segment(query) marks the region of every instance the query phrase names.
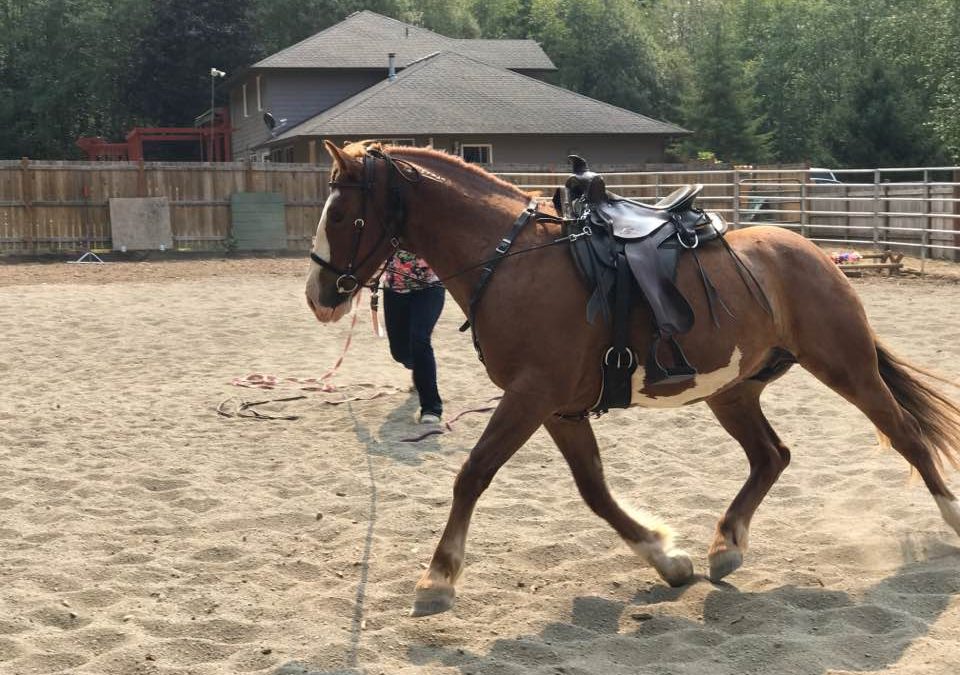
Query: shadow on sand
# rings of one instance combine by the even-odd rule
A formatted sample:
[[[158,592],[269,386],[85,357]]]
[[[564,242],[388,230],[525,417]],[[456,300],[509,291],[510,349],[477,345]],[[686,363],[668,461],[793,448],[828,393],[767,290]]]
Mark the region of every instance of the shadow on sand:
[[[873,673],[897,662],[918,638],[923,638],[960,590],[960,549],[939,543],[932,545],[929,561],[908,563],[858,597],[820,587],[783,586],[766,592],[742,592],[728,583],[714,584],[704,599],[701,621],[675,615],[669,607],[694,586],[674,589],[659,585],[636,595],[629,604],[593,596],[574,598],[570,619],[549,624],[539,634],[496,640],[486,653],[426,644],[412,644],[407,657],[416,665],[440,664],[459,668],[464,675],[499,675],[524,673],[578,675],[633,675],[639,673],[780,673],[794,675],[819,675],[836,670]]]

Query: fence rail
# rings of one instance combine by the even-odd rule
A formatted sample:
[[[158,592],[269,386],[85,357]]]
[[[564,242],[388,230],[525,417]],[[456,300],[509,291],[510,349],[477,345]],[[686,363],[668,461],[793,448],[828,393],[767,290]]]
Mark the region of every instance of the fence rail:
[[[0,161],[0,254],[68,253],[111,248],[110,199],[124,197],[168,197],[174,246],[178,250],[223,251],[231,244],[231,195],[236,192],[274,192],[284,196],[287,243],[290,250],[308,249],[328,193],[328,169],[316,165],[237,163],[204,164],[125,162],[121,163]],[[789,228],[818,243],[845,246],[887,247],[919,256],[960,260],[960,167],[922,167],[834,170],[837,182],[821,182],[823,170],[778,167],[710,170],[700,167],[671,170],[605,173],[608,189],[625,196],[653,202],[688,182],[705,184],[698,203],[725,216],[734,228],[763,224]],[[526,190],[538,191],[546,199],[565,181],[567,174],[543,172],[504,172],[497,174]]]

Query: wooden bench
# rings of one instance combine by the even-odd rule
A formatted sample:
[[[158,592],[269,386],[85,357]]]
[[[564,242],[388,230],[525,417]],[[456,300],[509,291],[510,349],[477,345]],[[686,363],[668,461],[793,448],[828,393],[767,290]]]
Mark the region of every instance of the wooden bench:
[[[839,263],[837,266],[848,276],[861,276],[862,272],[872,270],[887,270],[888,276],[893,275],[898,275],[903,266],[902,259],[904,254],[891,251],[889,248],[882,252],[862,255],[860,260],[873,260],[878,262]]]

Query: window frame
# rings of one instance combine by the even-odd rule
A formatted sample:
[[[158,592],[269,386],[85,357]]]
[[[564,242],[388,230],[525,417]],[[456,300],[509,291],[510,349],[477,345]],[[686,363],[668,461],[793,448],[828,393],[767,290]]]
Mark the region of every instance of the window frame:
[[[247,85],[245,82],[242,86],[242,101],[243,117],[248,119],[249,115],[248,105],[247,90]]]
[[[489,143],[460,143],[460,157],[465,161],[472,164],[476,164],[480,166],[489,166],[493,165],[493,146]],[[472,149],[477,148],[486,149],[488,162],[475,162],[468,160],[465,156],[465,151],[468,147]]]

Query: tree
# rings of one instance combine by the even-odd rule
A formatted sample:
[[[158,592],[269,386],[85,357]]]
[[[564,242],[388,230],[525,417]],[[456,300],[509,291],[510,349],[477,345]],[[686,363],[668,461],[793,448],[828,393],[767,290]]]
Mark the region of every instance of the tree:
[[[131,47],[130,34],[136,31],[142,18],[141,0],[0,0],[0,157],[61,158],[80,155],[73,142],[82,134],[113,134],[123,128],[127,117],[126,107],[119,85],[123,71],[128,66]]]
[[[757,163],[767,160],[769,135],[759,131],[762,118],[757,113],[752,81],[742,61],[737,58],[731,25],[731,16],[719,3],[706,8],[705,18],[694,40],[698,47],[692,58],[693,72],[690,89],[683,100],[683,124],[694,132],[693,137],[680,145],[690,154],[711,152],[723,161]]]
[[[832,116],[831,132],[823,141],[832,154],[830,164],[861,167],[874,166],[898,166],[924,164],[936,159],[938,152],[928,130],[917,122],[925,116],[918,102],[901,98],[900,94],[905,88],[902,77],[888,64],[873,61],[864,71],[863,76],[854,81],[842,104],[836,108]]]
[[[641,7],[629,0],[532,0],[530,16],[531,37],[538,39],[557,67],[556,83],[569,89],[612,104],[645,114],[658,116],[669,107],[669,92],[661,75],[660,55],[645,29]]]
[[[131,115],[142,123],[172,126],[188,124],[210,105],[210,67],[216,67],[230,74],[253,62],[255,51],[251,34],[251,4],[249,0],[236,0],[226,3],[209,0],[154,0],[149,17],[137,36],[136,58],[125,84],[125,98],[129,102]]]

